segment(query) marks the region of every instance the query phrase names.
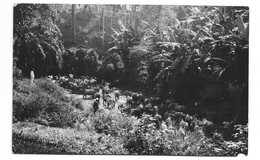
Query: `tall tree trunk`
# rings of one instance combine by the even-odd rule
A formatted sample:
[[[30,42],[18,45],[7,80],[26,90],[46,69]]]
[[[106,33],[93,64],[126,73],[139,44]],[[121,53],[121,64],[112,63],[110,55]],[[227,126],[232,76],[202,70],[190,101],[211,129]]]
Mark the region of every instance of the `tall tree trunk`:
[[[133,5],[132,14],[132,22],[134,22],[135,21],[135,17],[136,7],[137,6]]]
[[[163,6],[159,5],[158,8],[157,22],[157,33],[158,35],[157,42],[160,41],[160,26],[161,12],[161,7]]]
[[[156,7],[158,11],[156,19],[157,19],[156,32],[157,35],[154,41],[154,43],[156,43],[160,41],[160,28],[161,30],[160,26],[161,20],[160,21],[161,17],[161,12],[162,6],[160,5],[158,6],[156,6]]]
[[[72,40],[74,44],[75,42],[75,4],[72,4],[72,25],[71,23],[72,28],[71,26],[72,32]]]
[[[113,28],[113,10],[111,13],[111,28]]]
[[[129,14],[129,21],[128,22],[130,26],[131,24],[131,11]]]
[[[140,24],[140,21],[138,17],[137,17],[134,22],[134,35],[137,37],[139,37],[139,33],[138,29]]]
[[[102,9],[102,27],[103,25],[102,29],[103,27],[102,36],[102,46],[104,50],[104,45],[105,37],[103,36],[105,36],[104,32],[105,34],[105,27],[104,20],[105,22],[104,17],[105,19],[104,13],[104,9]]]
[[[127,24],[127,20],[126,13],[124,13],[125,23],[125,27],[128,27],[126,26]]]

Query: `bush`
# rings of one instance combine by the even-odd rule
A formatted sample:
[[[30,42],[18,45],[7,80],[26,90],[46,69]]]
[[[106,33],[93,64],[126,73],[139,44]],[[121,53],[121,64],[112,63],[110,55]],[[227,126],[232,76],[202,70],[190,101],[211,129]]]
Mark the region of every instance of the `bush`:
[[[204,118],[200,121],[197,117],[188,115],[181,112],[168,112],[165,121],[163,121],[154,116],[144,114],[141,118],[132,117],[122,114],[117,110],[113,110],[101,109],[93,115],[93,107],[86,107],[83,113],[83,107],[81,101],[74,98],[68,99],[64,94],[64,90],[49,81],[42,79],[36,80],[35,85],[30,85],[30,81],[26,79],[19,80],[15,79],[13,104],[14,103],[13,117],[15,124],[13,124],[13,151],[16,153],[51,153],[62,154],[66,153],[73,154],[126,154],[159,155],[182,155],[231,156],[235,156],[241,153],[247,154],[248,148],[248,127],[243,125],[238,125],[234,126],[234,131],[230,139],[224,140],[222,135],[216,131],[212,134],[212,123]],[[47,126],[56,127],[68,127],[66,128],[51,128]],[[26,120],[30,122],[17,122]],[[66,102],[73,100],[71,103]]]
[[[214,133],[214,137],[207,137],[204,133],[207,127],[207,123],[203,123],[207,120],[203,119],[202,121],[197,119],[196,117],[188,116],[184,118],[177,122],[169,117],[165,122],[161,123],[159,130],[156,125],[156,119],[149,115],[144,115],[133,128],[126,136],[124,140],[124,147],[128,150],[130,154],[153,155],[179,155],[212,156],[236,156],[240,153],[247,154],[247,136],[245,136],[247,131],[246,127],[237,126],[235,130],[240,131],[232,136],[241,140],[237,141],[224,141],[220,133]],[[217,139],[215,135],[219,135]],[[172,114],[171,117],[175,117]]]
[[[78,99],[72,99],[71,105],[75,107],[77,109],[81,111],[85,110],[84,109],[84,107],[82,103],[82,100]]]
[[[13,70],[13,78],[21,79],[23,75],[22,72],[22,70],[21,70],[16,67],[14,67]]]
[[[36,80],[35,85],[30,85],[29,80],[25,79],[23,80],[16,80],[16,86],[14,86],[13,99],[13,113],[14,121],[26,121],[24,120],[33,121],[48,121],[48,125],[57,127],[61,127],[72,126],[75,121],[80,118],[78,114],[74,112],[73,108],[68,103],[68,98],[64,94],[64,90],[51,82],[47,80],[43,79]]]
[[[91,124],[95,127],[96,132],[101,133],[110,134],[111,136],[118,137],[124,137],[127,132],[133,129],[133,124],[137,122],[137,119],[134,117],[130,117],[123,115],[117,111],[113,110],[109,112],[101,111],[97,113],[96,114],[91,120]]]
[[[240,153],[247,155],[248,153],[248,124],[244,125],[235,125],[233,131],[233,133],[229,142],[227,140],[226,145],[229,150],[230,154],[234,155],[238,155]]]
[[[13,153],[39,153],[72,154],[128,154],[128,152],[123,148],[123,144],[120,138],[113,137],[110,135],[98,134],[95,132],[91,133],[87,131],[76,131],[73,129],[68,128],[66,129],[54,128],[46,127],[32,123],[28,122],[20,122],[13,125]],[[26,147],[26,149],[23,148]]]
[[[44,79],[40,79],[36,81],[36,85],[38,86],[40,90],[49,94],[54,98],[60,100],[64,102],[69,102],[69,99],[65,96],[64,92],[66,91],[61,87],[60,87],[56,84],[51,82],[50,80]]]
[[[164,127],[161,125],[160,129],[157,129],[156,124],[156,119],[149,115],[144,115],[140,120],[138,125],[128,134],[125,142],[125,146],[131,154],[136,154],[169,155],[200,155],[199,148],[206,147],[204,141],[207,139],[203,132],[201,128],[193,132],[188,131],[185,129],[180,127],[169,125]]]

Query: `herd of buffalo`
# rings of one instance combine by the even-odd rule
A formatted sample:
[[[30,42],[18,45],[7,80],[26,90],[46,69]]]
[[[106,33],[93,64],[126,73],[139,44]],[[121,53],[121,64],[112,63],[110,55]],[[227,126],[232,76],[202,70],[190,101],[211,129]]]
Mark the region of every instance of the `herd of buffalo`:
[[[204,110],[197,106],[191,107],[184,106],[177,103],[172,99],[166,99],[162,100],[159,96],[148,96],[140,92],[131,91],[126,89],[118,89],[115,84],[111,84],[102,80],[101,81],[94,77],[83,76],[75,78],[71,73],[67,76],[48,76],[47,78],[54,83],[55,83],[64,88],[71,93],[84,98],[82,100],[92,100],[88,102],[92,108],[90,112],[86,113],[88,116],[91,111],[95,117],[97,112],[110,111],[115,111],[127,116],[133,116],[139,119],[143,118],[145,116],[151,116],[156,128],[158,129],[166,124],[167,126],[173,122],[178,126],[193,131],[197,128],[203,126],[207,134],[211,134],[213,130],[218,129],[225,131],[227,137],[231,132],[231,128],[233,122],[228,121],[224,119],[219,123],[211,119],[206,115]],[[220,117],[224,115],[224,112],[218,112],[209,112],[210,114],[214,113],[214,117]],[[98,126],[97,131],[101,133],[106,131],[105,127]],[[228,117],[232,118],[231,116]]]
[[[196,106],[192,108],[181,105],[170,99],[163,100],[158,97],[146,97],[143,93],[126,90],[121,90],[117,88],[112,84],[109,83],[102,80],[98,80],[94,77],[82,76],[78,78],[74,78],[74,77],[71,73],[67,76],[47,76],[51,81],[68,90],[74,94],[83,95],[83,99],[93,99],[92,107],[94,114],[98,111],[104,109],[117,109],[123,114],[140,118],[144,115],[149,115],[153,116],[156,121],[157,126],[159,127],[160,123],[173,115],[177,115],[179,118],[176,119],[187,119],[186,115],[187,116],[196,114],[202,118],[208,116],[202,115],[203,111],[199,110]],[[205,126],[212,126],[212,122],[207,120],[205,122]],[[214,112],[214,115],[218,114],[218,112]],[[223,127],[223,123],[219,124]],[[119,103],[119,97],[121,98]],[[227,122],[229,126],[231,124]],[[222,116],[222,112],[220,112]],[[224,119],[221,120],[225,121]]]
[[[123,114],[132,115],[138,118],[142,117],[143,114],[147,114],[152,115],[159,120],[167,118],[167,113],[168,108],[172,108],[176,111],[182,111],[186,109],[186,107],[175,103],[169,100],[162,103],[158,97],[145,97],[141,92],[135,92],[127,90],[123,91],[118,89],[107,82],[101,81],[99,83],[95,77],[90,77],[84,76],[77,78],[73,78],[72,73],[67,76],[48,76],[48,79],[58,84],[62,87],[66,89],[71,91],[71,93],[83,95],[83,99],[95,99],[92,105],[94,113],[100,109],[101,101],[102,99],[102,105],[107,108],[111,109],[115,108],[120,96],[125,96],[126,103],[118,103],[117,108]],[[166,105],[168,107],[162,107]]]

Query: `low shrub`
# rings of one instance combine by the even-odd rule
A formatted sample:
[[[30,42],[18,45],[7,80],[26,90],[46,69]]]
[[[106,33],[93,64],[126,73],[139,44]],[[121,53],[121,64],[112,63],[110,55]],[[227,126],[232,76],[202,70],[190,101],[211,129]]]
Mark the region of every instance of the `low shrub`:
[[[51,82],[50,80],[44,79],[38,79],[36,82],[36,84],[39,88],[41,90],[44,92],[48,93],[49,94],[56,99],[60,100],[64,102],[69,102],[69,100],[65,95],[65,90],[61,87],[60,87],[56,84]]]
[[[103,111],[97,112],[95,116],[92,118],[91,119],[91,123],[95,128],[95,130],[99,133],[104,133],[108,135],[109,134],[112,136],[116,137],[120,137],[125,136],[125,134],[133,128],[133,124],[137,123],[137,121],[136,117],[129,117],[125,115],[122,114],[116,110],[112,110],[107,112]]]
[[[13,78],[20,79],[22,79],[23,73],[22,75],[22,70],[21,70],[16,67],[14,67],[13,70]]]
[[[77,131],[74,129],[68,128],[64,129],[47,127],[28,122],[19,122],[13,125],[13,144],[12,148],[14,153],[44,153],[67,154],[128,154],[127,150],[123,146],[122,140],[118,138],[103,134],[98,134],[95,132],[92,133],[87,131]],[[22,148],[27,146],[27,149]],[[37,148],[37,150],[34,149]]]
[[[30,85],[30,80],[24,79],[22,80],[16,80],[16,86],[14,86],[13,95],[13,116],[14,122],[19,121],[24,121],[26,120],[31,121],[35,121],[36,118],[39,121],[48,121],[47,125],[58,127],[67,127],[72,126],[74,122],[80,118],[78,114],[74,111],[73,107],[69,105],[68,99],[64,94],[64,90],[51,82],[47,80],[43,79],[36,80],[34,85]]]
[[[124,147],[128,150],[130,154],[153,155],[175,155],[182,156],[180,155],[205,156],[236,156],[240,153],[247,154],[247,135],[242,133],[247,131],[246,127],[237,127],[236,130],[240,132],[232,135],[240,141],[225,141],[219,133],[213,133],[218,136],[209,137],[205,135],[205,130],[208,126],[208,124],[203,122],[209,122],[204,119],[199,121],[196,117],[188,116],[183,116],[186,117],[182,119],[177,124],[175,119],[168,118],[165,122],[161,122],[159,130],[157,127],[156,120],[153,116],[148,115],[144,115],[133,128],[126,136],[124,140]],[[172,118],[177,116],[171,115]]]
[[[161,123],[160,129],[157,129],[156,124],[156,119],[149,115],[144,115],[140,120],[138,125],[136,125],[132,131],[127,134],[127,137],[125,142],[125,146],[131,154],[164,155],[200,155],[200,147],[205,147],[204,140],[205,142],[206,137],[201,129],[197,130],[198,131],[192,132],[188,131],[180,127],[174,126],[170,126],[172,125],[166,126],[165,123]]]
[[[81,111],[85,110],[84,109],[84,107],[82,103],[82,100],[78,99],[74,99],[71,101],[71,105],[75,107],[77,109]]]

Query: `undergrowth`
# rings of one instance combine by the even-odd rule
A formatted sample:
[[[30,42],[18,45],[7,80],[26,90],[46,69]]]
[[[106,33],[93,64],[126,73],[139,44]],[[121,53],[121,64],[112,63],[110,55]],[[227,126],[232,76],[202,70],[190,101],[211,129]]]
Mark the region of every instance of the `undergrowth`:
[[[37,153],[50,154],[128,154],[151,155],[176,155],[180,156],[184,155],[207,156],[235,156],[242,153],[247,155],[248,149],[248,125],[235,125],[230,132],[230,137],[226,139],[220,131],[214,130],[212,122],[179,112],[170,112],[168,117],[165,121],[155,116],[145,114],[139,119],[133,116],[121,114],[119,110],[111,109],[101,109],[94,114],[92,108],[84,106],[81,100],[68,98],[65,94],[65,90],[45,79],[37,79],[34,85],[30,85],[29,79],[15,79],[13,92],[13,144],[12,148],[14,153],[22,153],[33,154]]]
[[[99,134],[95,132],[92,133],[87,131],[78,131],[74,129],[70,128],[63,129],[59,128],[47,127],[39,125],[36,125],[30,122],[19,122],[13,126],[13,153],[44,153],[67,154],[128,154],[127,150],[123,147],[122,140],[116,137],[110,136],[112,135]],[[31,147],[31,149],[23,148],[23,146],[30,146],[29,142],[32,146],[36,146],[40,150],[36,150]],[[27,143],[24,143],[25,140]]]
[[[20,80],[16,79],[14,80],[13,97],[13,122],[22,121],[28,121],[35,122],[49,126],[56,127],[67,127],[72,126],[74,122],[80,118],[80,115],[75,111],[75,107],[69,105],[69,99],[65,95],[64,89],[53,83],[45,79],[37,79],[33,85],[30,85],[29,79],[24,79]]]

